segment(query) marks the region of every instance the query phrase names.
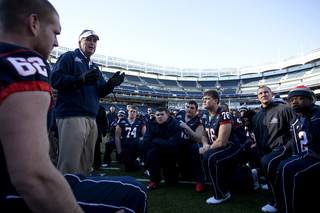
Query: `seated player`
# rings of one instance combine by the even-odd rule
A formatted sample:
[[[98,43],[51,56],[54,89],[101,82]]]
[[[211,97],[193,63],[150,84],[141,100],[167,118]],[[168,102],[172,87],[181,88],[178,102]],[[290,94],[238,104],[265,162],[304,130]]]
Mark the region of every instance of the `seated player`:
[[[161,172],[161,167],[163,167],[163,174],[166,184],[170,186],[176,185],[178,182],[178,174],[176,168],[176,163],[178,155],[178,150],[180,142],[181,128],[178,122],[173,118],[169,114],[166,108],[160,106],[156,111],[156,118],[150,125],[145,133],[143,142],[146,153],[146,163],[145,167],[150,173],[150,183],[147,187],[147,190],[153,190],[159,187],[159,184],[162,179]]]
[[[136,171],[140,166],[140,162],[136,159],[142,155],[143,144],[141,142],[145,133],[146,129],[146,125],[144,123],[142,119],[136,117],[138,112],[138,108],[134,105],[130,105],[127,118],[123,118],[118,121],[117,127],[115,133],[115,142],[118,155],[124,165],[125,171]]]
[[[193,101],[188,101],[186,108],[186,113],[180,114],[179,112],[176,117],[182,129],[181,134],[180,151],[179,164],[179,168],[183,179],[190,180],[196,180],[197,182],[196,187],[196,191],[199,192],[203,191],[204,189],[202,180],[198,180],[195,170],[203,168],[197,164],[199,156],[200,155],[198,149],[201,142],[201,137],[203,130],[203,128],[200,117],[197,113],[198,105],[196,101],[192,100]],[[193,152],[194,148],[197,151]]]
[[[204,108],[208,110],[207,112],[202,115],[202,122],[204,129],[202,136],[202,141],[203,147],[199,148],[199,153],[203,155],[203,161],[214,188],[214,195],[206,201],[209,204],[219,204],[230,199],[231,196],[229,190],[233,177],[233,173],[238,164],[238,162],[243,156],[243,150],[240,143],[232,129],[233,124],[229,112],[218,106],[220,100],[219,93],[214,90],[204,92],[203,101]]]
[[[111,166],[111,153],[116,149],[115,140],[115,132],[117,125],[117,120],[115,120],[111,123],[110,128],[110,134],[109,138],[110,138],[108,142],[106,142],[105,147],[105,151],[103,161],[102,168],[105,168]],[[125,110],[124,112],[121,108],[118,113],[118,120],[125,118]],[[118,163],[122,163],[121,162],[119,159],[118,154],[116,151],[116,157],[118,161]]]
[[[302,85],[294,88],[289,92],[288,97],[289,102],[294,111],[298,113],[295,118],[291,120],[291,127],[290,131],[293,139],[293,156],[281,162],[277,170],[276,194],[278,192],[282,206],[287,212],[320,212],[320,208],[319,204],[320,200],[320,184],[319,180],[320,174],[320,136],[319,132],[320,120],[320,107],[313,103],[313,96],[311,90]]]

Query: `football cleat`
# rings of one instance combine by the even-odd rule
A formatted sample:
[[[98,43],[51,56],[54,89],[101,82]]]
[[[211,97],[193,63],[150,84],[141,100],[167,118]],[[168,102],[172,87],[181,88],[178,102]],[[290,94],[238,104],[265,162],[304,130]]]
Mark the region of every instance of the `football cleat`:
[[[196,192],[203,192],[204,190],[204,188],[203,183],[199,182],[197,182],[196,185]]]
[[[153,190],[157,188],[159,188],[160,184],[159,186],[159,183],[155,182],[149,182],[151,183],[147,186],[147,190],[149,191]]]
[[[150,177],[150,172],[147,170],[145,170],[144,173],[145,175]]]
[[[261,210],[264,212],[269,213],[270,213],[279,212],[277,211],[279,210],[274,207],[268,204],[264,206],[263,206]]]

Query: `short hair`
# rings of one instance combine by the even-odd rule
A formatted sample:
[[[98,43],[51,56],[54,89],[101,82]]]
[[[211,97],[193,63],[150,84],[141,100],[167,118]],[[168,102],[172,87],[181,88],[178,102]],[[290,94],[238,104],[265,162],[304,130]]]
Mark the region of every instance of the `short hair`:
[[[166,108],[164,107],[158,107],[156,110],[156,112],[163,112],[164,111],[167,115],[168,113],[168,112]]]
[[[138,112],[138,107],[134,105],[131,105],[129,109],[130,110],[131,109],[136,110],[137,114]]]
[[[195,105],[195,106],[198,111],[198,104],[195,100],[191,100],[186,103],[190,105]]]
[[[1,0],[0,3],[0,31],[14,33],[19,33],[23,27],[25,23],[25,19],[26,19],[32,14],[36,14],[39,20],[41,27],[45,26],[54,22],[52,16],[54,13],[58,15],[58,13],[51,3],[47,0]]]
[[[214,90],[208,90],[210,91],[206,91],[203,95],[203,97],[206,96],[210,96],[214,99],[218,99],[218,103],[219,105],[220,97],[220,96],[218,92]]]
[[[262,88],[267,88],[271,93],[272,91],[269,87],[265,85],[262,85],[258,87],[257,91]]]
[[[229,109],[228,104],[224,103],[220,103],[220,105],[223,105],[227,107],[227,109]]]

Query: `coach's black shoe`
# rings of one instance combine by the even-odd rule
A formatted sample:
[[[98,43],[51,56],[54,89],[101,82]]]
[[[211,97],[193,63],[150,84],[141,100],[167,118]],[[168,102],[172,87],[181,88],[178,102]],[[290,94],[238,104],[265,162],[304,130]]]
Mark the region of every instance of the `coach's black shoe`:
[[[100,177],[101,175],[100,174],[93,171],[91,172],[90,173],[90,177]]]
[[[160,184],[159,186],[159,183],[155,182],[149,182],[151,183],[147,186],[147,190],[149,191],[153,190],[157,188],[159,188]]]
[[[101,171],[103,169],[100,167],[95,167],[94,169],[98,171]]]

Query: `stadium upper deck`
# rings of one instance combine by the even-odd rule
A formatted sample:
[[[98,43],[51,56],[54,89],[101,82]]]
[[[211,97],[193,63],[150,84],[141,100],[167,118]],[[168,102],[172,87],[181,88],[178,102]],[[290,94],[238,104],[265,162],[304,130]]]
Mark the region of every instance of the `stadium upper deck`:
[[[238,77],[239,80],[242,75],[244,77],[249,74],[259,74],[270,71],[275,70],[280,70],[295,66],[301,65],[320,60],[320,47],[315,49],[305,52],[284,58],[272,61],[256,64],[237,67],[225,68],[206,68],[198,69],[192,68],[172,67],[154,64],[127,59],[101,55],[95,54],[92,56],[94,62],[104,67],[112,67],[121,69],[137,71],[147,73],[152,73],[157,75],[168,76],[175,76],[180,78],[193,77],[198,78],[198,81],[205,80],[209,77],[214,77],[221,78],[225,77],[232,76]],[[51,56],[58,58],[62,54],[67,51],[72,49],[64,47],[59,46],[51,51]]]
[[[217,89],[221,97],[221,102],[244,102],[257,104],[256,93],[258,86],[263,84],[267,85],[276,93],[280,93],[281,97],[285,98],[287,93],[291,88],[300,84],[304,84],[314,90],[316,94],[320,93],[318,89],[320,89],[320,47],[309,51],[277,60],[267,62],[253,65],[249,65],[236,68],[223,68],[217,69],[213,68],[201,69],[170,67],[114,57],[94,54],[92,58],[95,63],[100,66],[106,80],[112,76],[112,74],[118,70],[124,70],[126,73],[126,78],[124,84],[116,87],[114,91],[119,101],[128,102],[134,100],[145,104],[166,103],[183,103],[188,99],[201,99],[203,92],[209,89]],[[49,62],[54,63],[60,55],[67,51],[72,49],[64,47],[57,47],[51,51]],[[112,101],[113,97],[108,95],[103,101]]]

